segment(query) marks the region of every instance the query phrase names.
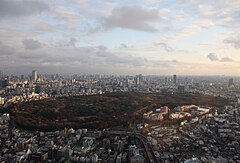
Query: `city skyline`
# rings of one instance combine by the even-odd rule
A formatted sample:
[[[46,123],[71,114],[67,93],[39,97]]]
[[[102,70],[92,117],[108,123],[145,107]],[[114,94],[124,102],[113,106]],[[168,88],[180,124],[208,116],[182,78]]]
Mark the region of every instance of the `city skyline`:
[[[240,1],[235,0],[225,1],[221,0],[217,2],[212,1],[175,1],[171,0],[165,1],[147,0],[119,1],[74,0],[70,3],[64,0],[55,1],[39,0],[30,1],[22,0],[18,1],[10,0],[2,0],[0,3],[0,69],[4,72],[21,74],[35,70],[41,73],[78,74],[117,74],[124,75],[128,74],[132,75],[141,73],[145,75],[216,75],[239,76],[240,72],[240,57],[239,53],[240,45],[239,21],[240,19]]]

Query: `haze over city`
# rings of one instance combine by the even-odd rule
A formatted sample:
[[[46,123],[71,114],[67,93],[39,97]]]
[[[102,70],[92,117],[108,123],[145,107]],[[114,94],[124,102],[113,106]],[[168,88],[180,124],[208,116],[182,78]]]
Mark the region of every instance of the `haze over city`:
[[[240,13],[240,0],[198,1],[192,0],[188,1],[141,0],[74,0],[70,1],[62,0],[55,1],[39,0],[19,0],[15,1],[11,0],[0,0],[0,69],[7,73],[19,74],[20,73],[29,73],[32,69],[36,69],[41,73],[59,73],[66,74],[70,73],[85,74],[134,74],[139,73],[161,75],[175,74],[184,75],[234,75],[238,76],[240,72],[240,57],[239,53],[240,45],[240,35],[239,31]]]

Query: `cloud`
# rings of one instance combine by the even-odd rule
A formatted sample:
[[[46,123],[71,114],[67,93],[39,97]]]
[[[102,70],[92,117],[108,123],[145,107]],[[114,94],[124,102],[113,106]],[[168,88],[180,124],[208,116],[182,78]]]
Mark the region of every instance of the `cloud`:
[[[144,0],[146,3],[153,4],[161,3],[163,0]]]
[[[145,60],[144,59],[140,57],[136,57],[131,55],[127,55],[123,56],[119,55],[112,55],[110,56],[105,59],[106,63],[114,65],[118,65],[120,64],[133,66],[137,67],[146,65],[145,64]]]
[[[239,8],[239,0],[235,0],[236,4],[233,0],[225,1],[221,0],[217,2],[190,0],[177,1],[176,3],[166,3],[161,0],[136,0],[130,1],[114,0],[102,0],[98,1],[80,0],[68,3],[64,0],[54,2],[45,0],[0,0],[0,41],[0,68],[14,66],[13,72],[23,70],[22,66],[27,65],[34,68],[35,65],[48,65],[50,67],[56,65],[64,65],[63,72],[70,71],[68,68],[75,64],[77,72],[84,72],[82,68],[88,73],[97,71],[102,67],[110,72],[114,73],[118,72],[117,69],[127,73],[134,69],[135,72],[161,73],[161,69],[171,67],[175,71],[166,71],[166,73],[186,73],[190,71],[197,73],[204,70],[187,70],[188,64],[184,65],[173,61],[174,59],[188,63],[194,63],[195,65],[204,64],[204,69],[206,73],[211,74],[207,69],[213,68],[215,73],[222,73],[219,68],[223,65],[227,65],[233,69],[239,66],[238,58],[234,58],[234,55],[218,54],[213,53],[206,58],[208,54],[203,52],[213,49],[219,49],[222,43],[215,40],[223,40],[222,44],[229,46],[229,53],[234,52],[239,49],[239,40],[240,36],[238,31],[240,19]],[[210,45],[203,47],[199,46],[197,42],[203,42]],[[204,58],[210,62],[200,63]],[[225,37],[232,33],[234,33],[233,37]],[[90,71],[91,67],[95,67],[93,71]],[[104,44],[104,46],[97,46],[100,44]],[[164,53],[169,54],[175,55],[164,55]],[[194,55],[198,55],[197,60]],[[155,71],[150,70],[155,67]],[[230,74],[235,72],[230,70]],[[186,56],[182,53],[188,53]]]
[[[76,47],[75,46],[75,45],[77,41],[75,38],[70,38],[70,41],[65,45],[70,46]]]
[[[134,48],[134,46],[133,45],[129,45],[125,43],[120,43],[119,48],[121,50],[130,50]]]
[[[104,58],[104,62],[107,64],[114,65],[119,65],[119,64],[135,66],[143,66],[145,63],[144,58],[133,56],[129,54],[120,54],[117,52],[111,52],[106,48],[108,47],[103,46],[100,46],[96,47],[96,56],[99,57]]]
[[[240,49],[240,35],[236,35],[238,36],[228,38],[223,40],[224,43],[233,45],[236,49]]]
[[[80,65],[84,65],[89,66],[93,65],[97,67],[99,66],[103,66],[104,65],[108,67],[120,65],[118,66],[128,66],[137,67],[142,66],[146,63],[145,62],[144,58],[134,56],[128,53],[122,53],[114,51],[109,50],[108,48],[102,45],[98,46],[85,46],[72,48],[58,47],[58,49],[54,49],[58,52],[56,55],[55,51],[48,53],[37,60],[41,63],[56,63],[64,65],[68,64],[70,65],[74,63],[78,63]],[[32,58],[35,60],[37,59]],[[68,54],[67,56],[65,55]]]
[[[147,32],[154,32],[158,30],[153,26],[153,23],[157,22],[162,21],[162,19],[159,15],[158,10],[154,9],[147,9],[143,7],[139,6],[123,6],[121,7],[115,7],[112,11],[111,15],[108,17],[103,19],[103,25],[104,27],[109,29],[114,28],[122,28],[136,30]]]
[[[49,10],[49,6],[44,3],[40,1],[24,0],[1,0],[0,3],[0,20],[1,18],[12,17],[28,16],[30,15],[40,13],[44,11]]]
[[[168,52],[172,52],[175,50],[173,48],[169,46],[165,43],[163,42],[159,42],[161,43],[155,43],[155,46],[159,46],[163,48],[163,49]]]
[[[210,54],[206,57],[208,58],[212,61],[219,61],[219,60],[218,56],[214,53],[208,53]]]
[[[195,20],[190,23],[186,26],[182,27],[180,25],[180,29],[179,29],[173,33],[175,34],[171,36],[168,38],[168,43],[173,44],[178,41],[183,39],[187,37],[195,35],[196,33],[200,33],[202,31],[207,29],[208,28],[212,27],[214,25],[211,20],[205,19],[197,19],[199,20]]]
[[[128,46],[126,44],[122,43],[121,44],[121,48],[128,48]]]
[[[226,1],[222,0],[216,1],[209,1],[205,0],[201,1],[197,0],[180,0],[182,1],[177,1],[176,5],[177,4],[178,8],[180,8],[186,13],[190,14],[192,18],[197,18],[198,22],[201,22],[201,18],[203,21],[206,20],[212,22],[212,25],[221,27],[228,28],[231,30],[237,30],[239,27],[240,23],[240,18],[239,9],[240,1],[238,0],[232,0]],[[209,26],[205,26],[205,28],[209,28]]]
[[[182,63],[176,60],[151,60],[145,59],[145,60],[147,63],[149,67],[160,67],[164,68],[162,67],[166,68],[173,67],[178,65],[182,65]]]
[[[108,48],[105,46],[101,45],[96,47],[98,48],[98,49],[102,51],[106,51]]]
[[[188,53],[192,53],[196,51],[192,51],[181,49],[180,49],[173,47],[168,45],[170,44],[163,42],[159,42],[157,43],[153,43],[154,48],[155,46],[159,47],[165,51],[171,53],[175,52],[176,53],[183,53],[187,54]]]
[[[78,41],[76,38],[72,37],[70,38],[68,39],[70,40],[63,39],[58,41],[55,46],[58,47],[67,47],[72,48],[76,47],[76,45]]]
[[[42,45],[38,40],[28,39],[24,39],[22,42],[25,49],[32,50],[34,50],[42,47]]]
[[[223,59],[222,57],[220,61],[223,62],[236,62],[234,60],[228,57],[223,57]]]
[[[15,52],[14,48],[10,47],[11,46],[6,45],[0,41],[0,55],[10,55],[14,53],[15,53]]]
[[[237,63],[240,62],[233,59],[228,57],[221,57],[223,58],[217,57],[219,56],[215,53],[208,53],[210,54],[206,57],[212,61],[225,62],[235,62]]]
[[[99,57],[108,57],[114,54],[111,54],[113,53],[108,52],[108,48],[104,46],[97,46],[96,49],[96,56]]]

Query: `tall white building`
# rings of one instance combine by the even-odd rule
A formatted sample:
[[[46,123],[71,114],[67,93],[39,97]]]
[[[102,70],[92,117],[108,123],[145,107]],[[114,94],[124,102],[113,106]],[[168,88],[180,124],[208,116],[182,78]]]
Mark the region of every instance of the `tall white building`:
[[[32,70],[32,81],[35,82],[37,81],[37,71],[36,70]]]
[[[4,105],[4,98],[0,97],[0,105]]]

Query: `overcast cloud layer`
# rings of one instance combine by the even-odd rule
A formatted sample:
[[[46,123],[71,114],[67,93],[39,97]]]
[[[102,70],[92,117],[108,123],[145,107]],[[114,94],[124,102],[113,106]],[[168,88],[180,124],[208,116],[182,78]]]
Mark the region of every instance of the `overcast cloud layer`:
[[[118,0],[114,1],[110,0],[74,0],[70,1],[60,0],[56,1],[40,0],[0,0],[0,70],[9,73],[21,73],[25,74],[30,73],[32,69],[36,69],[41,73],[84,74],[91,74],[95,73],[108,74],[134,74],[138,73],[164,75],[178,74],[191,75],[239,75],[240,73],[240,0],[199,1],[195,0],[188,1],[182,0],[171,1],[163,0],[159,1],[151,0]]]

